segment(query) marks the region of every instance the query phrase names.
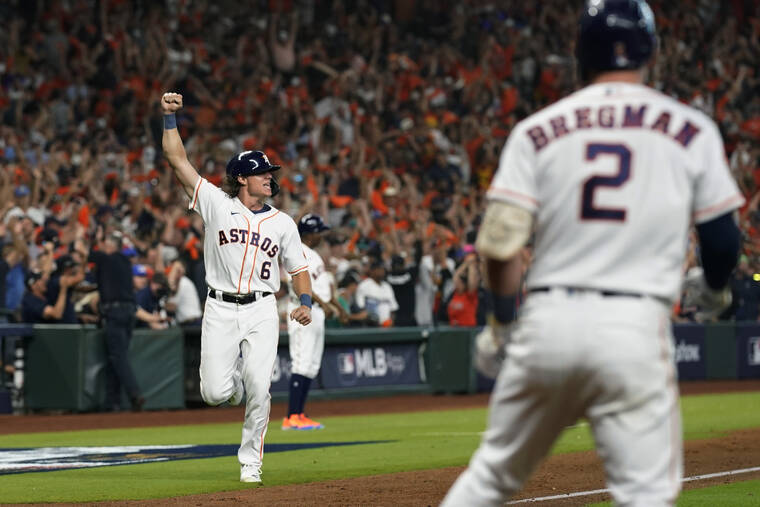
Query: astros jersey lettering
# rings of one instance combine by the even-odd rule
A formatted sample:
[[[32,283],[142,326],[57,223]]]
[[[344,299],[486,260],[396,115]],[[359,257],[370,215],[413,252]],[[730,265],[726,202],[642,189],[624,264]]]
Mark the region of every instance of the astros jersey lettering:
[[[264,206],[261,211],[253,212],[245,207],[237,197],[231,198],[222,190],[201,177],[195,188],[189,207],[199,213],[204,220],[206,231],[204,246],[204,254],[206,261],[206,282],[210,288],[225,292],[245,294],[255,291],[278,292],[280,285],[277,256],[281,256],[283,265],[290,275],[306,270],[307,264],[296,225],[290,216],[268,205]]]
[[[728,169],[719,132],[713,121],[703,114],[643,85],[616,82],[589,86],[531,116],[515,127],[501,155],[499,168],[488,193],[488,198],[506,201],[535,213],[535,258],[528,275],[528,288],[547,286],[569,286],[639,293],[674,300],[678,297],[681,281],[681,269],[691,221],[702,223],[739,207],[744,201]],[[606,241],[614,235],[616,241]]]

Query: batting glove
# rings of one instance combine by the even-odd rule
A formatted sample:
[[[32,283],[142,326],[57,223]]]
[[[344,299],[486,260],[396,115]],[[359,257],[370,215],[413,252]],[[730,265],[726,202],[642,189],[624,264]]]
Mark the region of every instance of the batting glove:
[[[730,306],[732,299],[732,294],[729,286],[716,290],[709,287],[706,282],[702,268],[696,267],[689,270],[684,278],[683,289],[685,293],[684,300],[684,307],[696,306],[697,308],[695,315],[696,322],[708,322],[716,320],[723,311]]]
[[[476,336],[475,343],[475,368],[486,377],[494,379],[497,377],[506,356],[506,345],[509,340],[512,326],[499,323],[493,319],[489,319],[489,324],[485,326],[481,332]]]

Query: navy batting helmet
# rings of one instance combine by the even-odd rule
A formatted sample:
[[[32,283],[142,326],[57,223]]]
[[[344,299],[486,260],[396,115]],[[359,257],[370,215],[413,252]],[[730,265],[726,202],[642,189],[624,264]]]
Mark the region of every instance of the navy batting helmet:
[[[576,55],[578,61],[581,79],[585,82],[590,80],[594,72],[611,70],[636,69],[642,67],[653,56],[657,43],[655,31],[654,15],[645,0],[588,0],[579,21]]]
[[[245,177],[253,175],[257,175],[278,170],[281,166],[271,164],[266,154],[261,151],[255,151],[249,150],[238,153],[230,159],[226,167],[226,175],[234,177],[240,176]],[[272,198],[279,192],[279,185],[273,174],[270,184]]]
[[[314,233],[318,233],[330,229],[330,227],[325,224],[322,218],[318,215],[309,213],[305,215],[299,220],[298,229],[299,234]]]

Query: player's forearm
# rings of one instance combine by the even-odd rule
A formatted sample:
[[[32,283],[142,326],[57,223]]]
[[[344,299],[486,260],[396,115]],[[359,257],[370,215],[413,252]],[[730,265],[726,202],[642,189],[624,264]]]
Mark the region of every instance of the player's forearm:
[[[307,295],[311,298],[314,297],[312,293],[312,289],[310,280],[310,276],[308,271],[303,271],[293,276],[293,286],[297,296],[300,298],[303,295]]]
[[[504,261],[488,258],[486,261],[486,278],[489,290],[496,295],[513,296],[518,293],[522,280],[522,260],[520,255],[516,255]]]

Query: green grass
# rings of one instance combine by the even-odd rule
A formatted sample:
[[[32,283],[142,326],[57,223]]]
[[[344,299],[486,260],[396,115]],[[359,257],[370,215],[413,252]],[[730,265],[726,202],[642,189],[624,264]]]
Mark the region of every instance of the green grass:
[[[279,421],[273,421],[266,438],[267,443],[354,441],[361,440],[391,440],[387,443],[303,450],[266,454],[264,462],[265,485],[290,484],[416,470],[465,465],[478,444],[486,419],[486,409],[468,409],[431,412],[324,418],[326,429],[316,432],[284,432],[279,429]],[[127,499],[156,498],[240,489],[247,487],[238,482],[238,464],[235,456],[229,457],[63,471],[0,476],[0,503],[65,501],[70,502]],[[183,426],[6,435],[0,436],[0,447],[191,444],[234,444],[240,441],[240,423]],[[738,393],[734,394],[684,397],[682,401],[686,439],[717,437],[731,430],[758,426],[756,414],[760,412],[760,393]],[[591,449],[593,445],[588,426],[581,425],[564,432],[552,451],[560,453]]]
[[[677,507],[713,507],[720,506],[743,507],[757,507],[760,503],[760,480],[751,480],[690,490],[682,492],[677,503]],[[613,502],[601,502],[587,505],[587,507],[606,507],[611,506]],[[734,480],[740,480],[737,476]]]

